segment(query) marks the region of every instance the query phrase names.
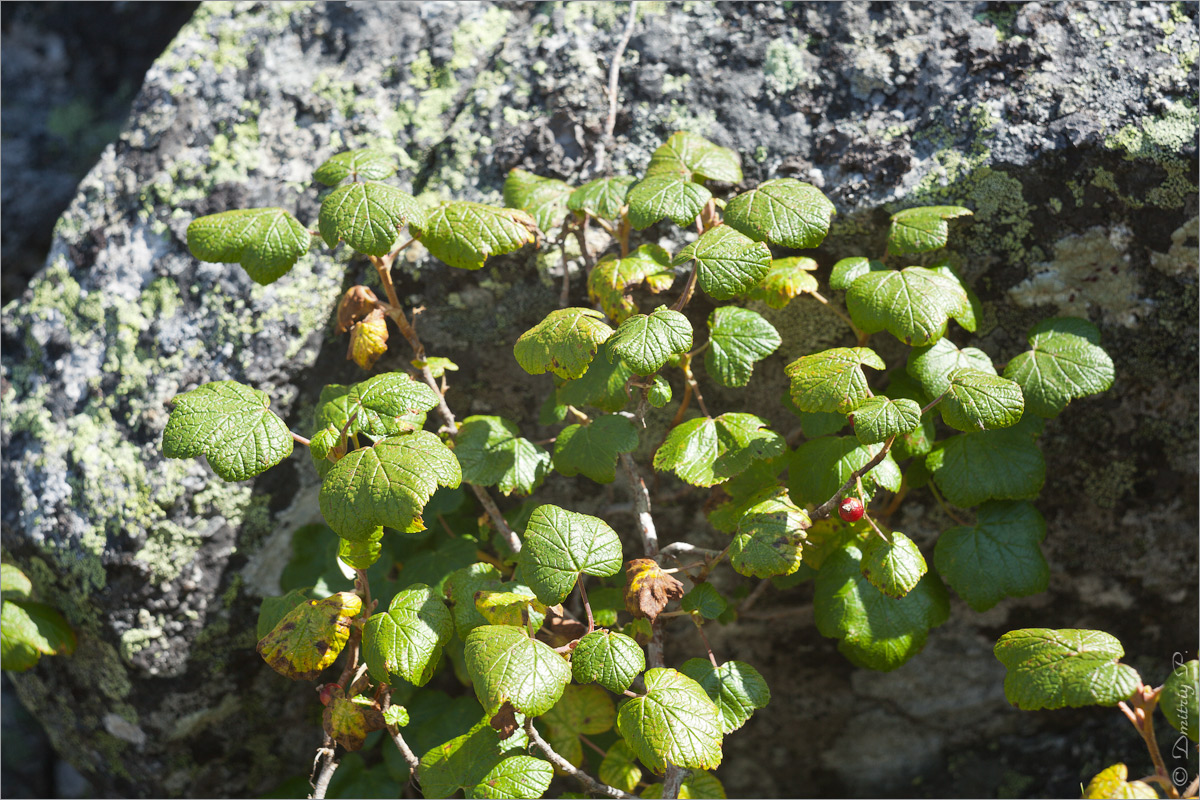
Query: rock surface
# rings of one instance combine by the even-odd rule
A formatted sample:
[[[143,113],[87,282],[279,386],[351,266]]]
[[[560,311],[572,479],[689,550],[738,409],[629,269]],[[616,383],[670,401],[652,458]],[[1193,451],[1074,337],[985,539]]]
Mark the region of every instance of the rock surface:
[[[909,666],[887,675],[852,669],[803,614],[811,589],[769,593],[758,608],[784,614],[726,629],[714,645],[764,671],[775,701],[728,741],[721,775],[731,795],[1021,793],[1063,795],[1116,759],[1148,772],[1116,713],[1016,714],[1003,702],[1002,670],[989,653],[996,636],[1012,627],[1100,627],[1119,636],[1144,676],[1163,678],[1172,650],[1196,650],[1197,230],[1197,24],[1194,4],[1030,3],[1018,6],[974,4],[643,4],[625,57],[611,165],[635,174],[670,131],[690,129],[741,153],[748,184],[788,175],[820,185],[839,209],[834,232],[816,255],[825,270],[840,256],[880,251],[888,212],[932,201],[968,205],[976,216],[954,228],[951,252],[988,309],[975,344],[1002,360],[1018,352],[1033,321],[1060,313],[1092,318],[1116,362],[1117,384],[1103,397],[1077,402],[1042,437],[1049,475],[1042,501],[1053,590],[976,615],[956,600],[952,619]],[[315,518],[315,473],[300,455],[251,484],[220,484],[201,461],[165,461],[158,450],[169,398],[203,381],[235,378],[264,390],[295,430],[306,428],[321,383],[355,379],[331,320],[339,293],[369,272],[339,252],[316,251],[276,285],[255,287],[239,268],[195,262],[183,242],[191,218],[229,208],[280,205],[313,222],[319,204],[311,170],[344,147],[382,146],[402,165],[398,185],[415,193],[496,202],[504,175],[515,166],[575,182],[592,174],[606,113],[606,65],[624,26],[624,4],[245,4],[205,3],[147,75],[128,126],[88,175],[58,226],[46,267],[3,313],[3,547],[78,630],[76,656],[46,659],[13,682],[56,743],[105,794],[230,796],[260,793],[308,767],[320,736],[312,697],[267,670],[252,650],[258,598],[276,590],[292,531]],[[402,300],[430,307],[420,322],[427,347],[462,364],[449,400],[463,413],[501,413],[534,430],[546,383],[493,365],[511,363],[510,341],[556,304],[561,261],[524,252],[494,259],[478,274],[452,270],[415,251],[400,268]],[[838,339],[837,321],[799,300],[776,319],[788,345],[764,365],[754,396],[779,397],[787,358]],[[584,511],[626,498],[577,479],[552,489]],[[937,510],[914,506],[899,523],[922,546],[949,523]],[[704,530],[696,505],[663,506],[660,529]],[[668,658],[697,651],[681,625]],[[760,411],[784,431],[794,426],[773,401]],[[652,232],[680,245],[686,235],[664,224]],[[731,409],[738,398],[714,390],[710,404]],[[380,367],[403,368],[404,358],[391,353]]]

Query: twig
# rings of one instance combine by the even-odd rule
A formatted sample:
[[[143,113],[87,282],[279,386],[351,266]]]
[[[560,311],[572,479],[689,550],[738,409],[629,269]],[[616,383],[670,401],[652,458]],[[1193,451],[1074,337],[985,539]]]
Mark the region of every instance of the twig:
[[[671,310],[680,311],[684,308],[692,296],[696,282],[698,269],[697,263],[693,258],[692,265],[692,270],[685,285],[682,293],[675,303],[671,306]]]
[[[884,460],[894,441],[894,436],[887,439],[878,453],[862,467],[855,471],[831,498],[816,508],[809,517],[813,520],[823,519],[830,516],[833,509],[845,493],[853,486],[859,478],[868,473],[875,467]]]
[[[532,717],[526,719],[525,727],[527,734],[553,765],[562,772],[575,778],[590,792],[619,800],[626,798],[634,798],[637,796],[626,793],[606,784],[602,783],[576,767],[556,752],[552,748],[541,736],[537,731]]]
[[[410,768],[410,781],[419,781],[418,774],[420,761],[401,735],[397,726],[388,724],[387,730],[392,741]],[[381,704],[382,710],[385,713],[390,706],[390,691],[384,691]]]
[[[585,586],[585,575],[581,573],[577,581],[577,586],[586,613],[588,629],[588,633],[594,632],[595,624],[592,611],[589,602]]]
[[[324,762],[319,775],[314,783],[310,775],[310,785],[314,790],[309,796],[310,800],[323,800],[326,795],[331,779],[339,764],[336,758],[335,746],[327,734],[323,744],[317,753],[317,761],[324,757]],[[314,771],[317,765],[314,761]]]
[[[649,496],[644,481],[636,464],[628,453],[621,453],[619,458],[632,494],[641,537],[646,557],[653,558],[659,554],[658,540],[654,523],[651,513]]]
[[[522,545],[521,540],[508,524],[497,506],[484,488],[474,484],[468,484],[500,534],[504,539],[513,553],[520,553]]]
[[[310,446],[310,440],[293,432],[290,432],[292,437],[296,443],[300,444],[307,447]]]
[[[686,770],[676,766],[672,765],[667,768],[663,784],[663,790],[662,797],[666,800],[673,800],[677,798],[684,778],[690,773],[690,770]]]
[[[920,415],[922,416],[930,410],[940,402],[942,398],[946,395],[950,388],[948,388],[940,394],[937,398],[921,409]]]
[[[710,661],[714,669],[719,669],[719,665],[715,656],[713,649],[709,640],[703,629],[703,624],[693,616],[693,621],[705,647]]]
[[[948,505],[941,495],[932,481],[927,484],[930,490],[942,511],[953,521],[959,525],[969,527],[969,523],[951,511]]]
[[[605,134],[598,149],[596,159],[596,166],[597,172],[606,166],[606,152],[612,141],[615,129],[618,101],[618,88],[619,76],[622,58],[631,37],[636,20],[636,0],[630,3],[629,12],[623,34],[609,67],[608,82],[608,95],[609,105],[605,128]]]
[[[749,611],[758,600],[772,584],[769,579],[763,579],[744,599],[737,609],[738,616],[742,615]]]
[[[843,311],[818,292],[814,290],[810,292],[813,297],[823,304],[847,323],[855,335],[857,339],[861,342],[865,334],[857,327],[847,313]]]
[[[715,549],[697,547],[689,543],[682,541],[678,541],[669,544],[662,548],[658,554],[660,558],[669,557],[679,561],[679,556],[684,554],[693,555],[714,556],[721,552]]]
[[[558,241],[563,271],[563,277],[562,286],[560,294],[560,307],[567,307],[570,299],[570,270],[567,259],[566,252],[566,244],[567,228],[570,224],[570,220],[563,223],[563,228]]]

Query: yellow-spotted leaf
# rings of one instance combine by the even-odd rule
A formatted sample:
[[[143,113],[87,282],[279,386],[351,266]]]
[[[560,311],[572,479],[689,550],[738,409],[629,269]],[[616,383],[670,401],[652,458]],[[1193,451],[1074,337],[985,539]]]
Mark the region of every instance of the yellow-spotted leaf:
[[[296,680],[314,680],[319,673],[334,662],[349,638],[351,620],[362,610],[362,600],[356,593],[340,592],[321,600],[309,600],[298,605],[280,620],[273,630],[258,642],[257,651],[274,670],[284,676]]]

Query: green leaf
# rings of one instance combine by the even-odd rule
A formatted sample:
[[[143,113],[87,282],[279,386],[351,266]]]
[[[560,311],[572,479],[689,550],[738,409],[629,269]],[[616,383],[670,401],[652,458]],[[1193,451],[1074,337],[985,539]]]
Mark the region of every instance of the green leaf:
[[[622,736],[643,763],[656,773],[663,773],[669,764],[691,769],[714,769],[720,765],[722,729],[719,711],[699,684],[692,679],[673,669],[655,668],[645,672],[646,695],[623,702],[618,712],[617,727]]]
[[[625,386],[634,373],[621,359],[613,356],[609,343],[605,342],[599,346],[597,354],[581,378],[565,382],[556,389],[556,400],[563,405],[590,406],[606,412],[616,412],[624,408],[630,398]]]
[[[788,177],[764,182],[756,188],[736,196],[727,203],[724,218],[726,223],[756,241],[764,241],[796,249],[806,249],[818,247],[827,234],[832,217],[836,212],[832,203],[814,186]]]
[[[75,633],[57,610],[43,603],[12,599],[3,601],[0,611],[0,664],[5,671],[24,671],[34,666],[42,655],[71,655],[75,651],[77,642]]]
[[[348,184],[334,190],[323,200],[317,224],[322,238],[331,249],[341,240],[358,252],[373,256],[386,256],[395,246],[400,230],[407,226],[414,230],[424,219],[424,212],[411,196],[393,187],[380,183],[367,182]]]
[[[433,378],[440,378],[448,371],[459,371],[458,365],[448,358],[442,357],[428,357],[424,359],[413,359],[410,363],[419,370],[428,367]]]
[[[673,428],[654,456],[653,467],[660,471],[673,470],[681,480],[696,486],[709,487],[723,482],[747,469],[756,460],[769,459],[782,453],[785,447],[783,438],[766,427],[767,423],[759,417],[742,413],[726,413],[714,419],[706,417],[689,420]]]
[[[309,600],[307,590],[301,589],[293,589],[281,596],[263,598],[256,626],[256,639],[260,640],[273,630],[284,617],[297,606]]]
[[[723,800],[726,796],[724,787],[721,783],[711,772],[703,771],[691,771],[681,783],[677,797],[681,800],[698,800],[702,798],[716,800]],[[644,787],[638,795],[645,800],[659,800],[663,797],[664,783],[655,783]]]
[[[299,259],[309,251],[312,238],[307,228],[291,214],[281,208],[259,208],[234,210],[197,218],[190,223],[187,230],[187,243],[192,255],[203,262],[240,263],[254,282],[264,285],[269,284],[286,274]]]
[[[642,772],[641,768],[637,766],[634,753],[623,740],[618,739],[608,750],[601,762],[599,769],[599,777],[602,782],[627,793],[633,793],[641,780]]]
[[[906,596],[928,571],[925,560],[918,547],[909,537],[899,532],[891,532],[892,542],[883,541],[878,535],[871,536],[862,546],[862,573],[874,587],[888,597],[899,598]]]
[[[981,350],[971,347],[960,349],[947,338],[943,337],[932,344],[912,349],[908,355],[906,369],[907,374],[918,381],[922,390],[929,399],[937,399],[950,388],[950,374],[961,368],[969,368],[991,375],[997,374],[989,356]]]
[[[640,231],[665,218],[669,218],[679,226],[689,226],[712,196],[706,187],[674,175],[660,175],[646,178],[630,188],[627,197],[629,222],[633,228]]]
[[[336,186],[348,177],[355,181],[361,180],[376,181],[385,180],[396,172],[396,167],[392,158],[382,151],[368,148],[348,151],[337,154],[319,166],[313,175],[314,180],[326,186]]]
[[[949,617],[949,600],[945,589],[934,573],[927,573],[903,598],[891,598],[879,591],[863,574],[861,566],[862,554],[857,546],[850,544],[827,557],[816,578],[814,589],[814,617],[819,632],[824,636],[840,639],[839,650],[856,665],[881,671],[889,671],[899,667],[923,649],[930,629],[944,623]]]
[[[599,347],[614,333],[602,320],[602,314],[592,309],[580,308],[568,308],[552,311],[538,324],[520,336],[514,346],[514,355],[522,368],[532,376],[550,371],[566,380],[574,380],[585,374]]]
[[[856,437],[861,444],[875,444],[897,436],[913,432],[921,423],[921,407],[913,400],[901,398],[895,400],[881,395],[865,399],[849,416]]]
[[[487,713],[494,716],[507,701],[519,712],[532,716],[544,714],[555,705],[571,677],[571,669],[566,660],[545,643],[531,638],[520,628],[504,625],[483,625],[472,630],[466,639],[465,650],[466,666],[477,696]]]
[[[376,437],[404,433],[420,428],[425,424],[426,412],[437,406],[439,399],[437,394],[425,384],[411,379],[406,373],[394,372],[378,375],[348,387],[337,384],[326,385],[321,392],[314,421],[317,429],[333,427],[339,434],[344,427],[348,436],[363,433]]]
[[[512,587],[513,591],[501,591],[481,590],[475,593],[474,603],[477,609],[491,625],[509,625],[524,629],[533,636],[540,629],[545,620],[547,609],[536,597],[532,590],[519,584],[505,583],[499,587]]]
[[[990,609],[1006,596],[1027,596],[1046,590],[1050,570],[1038,546],[1047,533],[1044,519],[1031,503],[1023,501],[990,501],[979,507],[975,526],[957,526],[943,533],[936,544],[934,559],[939,574],[976,612]]]
[[[554,775],[553,767],[547,761],[527,755],[516,755],[505,759],[492,768],[474,787],[469,789],[468,797],[477,798],[499,798],[507,800],[516,800],[522,798],[533,800],[542,797],[549,787]]]
[[[292,453],[293,438],[285,423],[268,408],[270,400],[265,393],[233,381],[220,381],[202,385],[196,389],[176,396],[173,400],[174,405],[163,434],[163,454],[169,458],[191,458],[204,455],[215,472],[226,481],[239,481],[249,479],[280,463]]]
[[[428,585],[416,584],[395,594],[386,612],[373,615],[365,624],[362,635],[363,655],[373,679],[380,683],[397,683],[397,677],[418,687],[426,684],[432,676],[442,647],[449,642],[455,631],[451,612]]]
[[[1045,478],[1045,463],[1040,450],[1032,439],[1017,427],[993,431],[983,431],[952,436],[937,445],[926,458],[926,464],[936,484],[951,504],[967,509],[989,499],[1031,499],[1040,492]]]
[[[583,754],[580,736],[593,736],[610,731],[615,721],[616,713],[612,700],[604,690],[598,686],[569,685],[565,690],[562,697],[551,710],[540,718],[548,727],[548,737],[554,749],[576,767],[583,764]]]
[[[593,180],[574,190],[568,199],[568,209],[578,212],[585,212],[594,216],[615,221],[620,215],[621,208],[625,205],[629,189],[636,179],[630,176],[617,176],[610,178],[601,178]]]
[[[454,201],[440,206],[430,212],[425,220],[414,222],[412,228],[432,255],[452,267],[473,270],[482,269],[488,256],[509,253],[535,241],[538,228],[534,217],[520,209],[502,208],[466,201]]]
[[[454,442],[454,452],[462,471],[462,479],[468,483],[483,486],[497,486],[503,494],[508,495],[515,491],[521,495],[528,495],[542,483],[550,467],[551,457],[544,449],[519,436],[519,429],[515,424],[500,417],[476,415],[466,418],[460,426]]]
[[[801,411],[795,407],[789,392],[785,397],[784,402],[798,416],[803,434],[808,439],[812,439],[838,432],[847,425],[848,421],[846,415],[835,412],[809,412]]]
[[[776,329],[760,315],[755,312],[733,306],[725,306],[715,309],[709,318],[710,346],[704,357],[708,373],[722,385],[729,387],[741,387],[747,384],[752,374],[754,362],[764,359],[778,348],[782,341]]]
[[[891,453],[897,462],[902,462],[914,456],[927,454],[932,448],[937,432],[935,414],[932,410],[922,415],[919,426],[911,433],[901,434],[894,441]],[[889,374],[889,381],[885,390],[888,397],[895,399],[908,399],[920,406],[927,403],[928,399],[917,382],[907,372],[892,370]],[[924,469],[923,459],[920,467]]]
[[[365,541],[354,541],[338,538],[337,558],[345,564],[355,569],[367,569],[377,562],[382,552],[382,545],[383,527],[378,527]]]
[[[638,314],[626,319],[612,337],[609,353],[609,359],[619,356],[638,375],[649,375],[658,371],[672,355],[688,352],[692,345],[692,328],[686,317],[679,312],[661,306],[649,315]]]
[[[868,272],[855,280],[846,293],[846,303],[851,316],[858,328],[867,334],[886,330],[904,343],[915,347],[931,343],[944,336],[950,317],[972,330],[974,326],[974,313],[967,293],[958,281],[940,272],[922,267],[908,267],[899,271],[892,270]]]
[[[616,476],[616,464],[619,454],[631,452],[638,446],[638,435],[633,423],[627,418],[617,415],[606,415],[595,418],[586,424],[570,425],[559,433],[555,443],[554,468],[567,477],[582,473],[598,483],[612,483]]]
[[[853,411],[871,395],[862,365],[883,371],[887,365],[870,347],[839,347],[804,356],[786,366],[785,373],[791,380],[791,397],[800,410],[808,412],[837,412],[845,414]]]
[[[553,505],[542,505],[534,510],[527,525],[519,561],[524,578],[545,605],[556,605],[567,598],[581,573],[604,577],[616,574],[621,568],[622,549],[620,539],[612,528],[598,518],[565,510]]]
[[[749,577],[766,578],[771,576],[792,574],[800,568],[803,559],[802,552],[807,530],[812,524],[807,512],[795,505],[784,491],[777,489],[765,490],[771,495],[751,505],[741,517],[730,550],[730,562],[736,572]]]
[[[707,582],[700,582],[688,591],[681,600],[681,609],[688,613],[697,613],[704,618],[710,620],[717,619],[728,607],[728,602],[712,584]]]
[[[554,228],[561,226],[568,213],[567,201],[574,189],[562,180],[541,177],[517,167],[509,171],[503,187],[503,195],[506,206],[528,212],[533,218],[541,231],[549,231]]]
[[[905,209],[892,215],[888,236],[888,253],[894,255],[921,253],[943,248],[947,243],[949,230],[947,220],[972,215],[972,210],[957,206],[932,206]]]
[[[793,500],[800,504],[821,504],[831,497],[856,470],[866,465],[883,445],[860,445],[854,437],[822,437],[802,443],[792,454],[789,470],[788,490]],[[861,478],[868,497],[880,486],[891,491],[899,490],[901,477],[900,470],[889,452],[881,463]]]
[[[1183,664],[1175,666],[1163,686],[1158,705],[1169,723],[1177,730],[1184,734],[1194,742],[1200,741],[1200,703],[1200,662],[1194,659]]]
[[[655,375],[651,386],[648,391],[647,398],[651,406],[655,408],[662,408],[672,401],[672,390],[670,384],[660,375]]]
[[[719,225],[708,230],[695,241],[681,250],[672,263],[677,266],[696,259],[697,283],[703,291],[716,300],[727,300],[746,293],[758,285],[770,271],[771,259],[770,251],[766,244],[754,241],[728,225]]]
[[[361,598],[355,593],[340,592],[321,600],[310,600],[298,605],[285,615],[271,631],[257,643],[257,651],[272,669],[284,676],[296,680],[315,680],[319,673],[335,661],[349,638],[352,618],[358,615],[362,608]]]
[[[731,183],[738,183],[744,179],[736,151],[719,146],[696,134],[678,130],[653,152],[646,172],[647,176],[687,174],[689,180],[709,179]]]
[[[404,706],[396,705],[389,705],[387,709],[382,713],[386,724],[390,726],[395,726],[401,728],[407,726],[410,721],[410,716],[407,710]]]
[[[949,389],[939,403],[938,407],[946,424],[958,430],[965,431],[987,430],[1010,427],[1018,422],[1023,414],[1024,402],[1020,386],[1013,381],[970,368],[959,368],[949,375]]]
[[[818,267],[817,261],[806,257],[789,257],[771,260],[769,270],[758,286],[750,291],[749,298],[763,302],[772,309],[783,309],[792,298],[804,293],[815,292],[818,288],[818,282],[811,272]]]
[[[694,658],[682,664],[680,671],[700,684],[720,712],[723,734],[728,735],[743,726],[755,710],[766,707],[770,700],[770,691],[766,682],[758,671],[750,665],[740,661],[727,661],[716,668],[708,659]]]
[[[0,596],[3,600],[32,599],[32,583],[24,573],[15,565],[3,562],[0,566]]]
[[[848,290],[857,278],[869,272],[879,272],[888,271],[887,267],[881,262],[860,256],[841,259],[834,265],[829,282],[830,288],[836,290]]]
[[[527,736],[521,728],[505,740],[500,739],[497,731],[489,726],[490,713],[466,733],[432,748],[420,760],[420,780],[422,794],[428,797],[449,798],[461,790],[468,794],[476,790],[493,769],[505,760],[523,754],[528,744]]]
[[[598,630],[584,636],[573,651],[571,665],[574,678],[579,683],[596,683],[617,694],[624,692],[645,668],[645,655],[640,645],[632,638],[612,631]]]
[[[1053,417],[1060,413],[1072,399],[1106,391],[1114,381],[1114,369],[1111,357],[1099,346],[1100,332],[1089,322],[1075,318],[1056,318],[1043,321],[1031,329],[1028,339],[1032,349],[1014,357],[1005,368],[1004,377],[1016,381],[1024,391],[1027,409],[1042,417]]]
[[[326,476],[319,494],[320,509],[330,527],[342,538],[361,541],[381,525],[407,532],[425,530],[420,513],[438,486],[457,487],[461,481],[461,469],[453,453],[433,434],[423,430],[409,434],[382,438],[372,446],[352,451],[336,463]]]
[[[457,636],[465,641],[470,631],[482,625],[488,624],[488,620],[479,611],[475,603],[475,597],[478,592],[498,589],[501,585],[501,577],[499,572],[493,565],[481,562],[477,562],[468,566],[457,569],[446,578],[443,588],[444,594],[449,598]]]
[[[659,245],[646,244],[639,247],[630,255],[620,259],[609,257],[601,260],[591,272],[588,279],[588,293],[590,298],[599,303],[609,317],[618,325],[638,310],[636,305],[627,294],[644,282],[655,293],[670,288],[675,276],[671,266],[671,255]]]
[[[1149,800],[1156,800],[1159,796],[1156,790],[1149,784],[1139,780],[1128,781],[1128,770],[1125,764],[1117,763],[1107,768],[1093,777],[1084,790],[1082,797],[1086,800],[1094,798],[1096,800],[1112,800],[1116,798],[1145,798]]]
[[[1022,710],[1054,709],[1094,705],[1112,706],[1131,697],[1141,683],[1139,675],[1132,667],[1117,662],[1125,653],[1117,638],[1099,631],[1074,629],[1023,629],[1009,632],[1000,637],[994,649],[995,655],[1007,669],[1004,685],[1007,700]]]

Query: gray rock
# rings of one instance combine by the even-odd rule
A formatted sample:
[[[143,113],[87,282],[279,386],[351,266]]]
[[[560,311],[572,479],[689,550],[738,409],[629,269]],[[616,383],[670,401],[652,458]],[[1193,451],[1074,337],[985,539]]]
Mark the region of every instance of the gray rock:
[[[397,184],[418,194],[497,202],[504,175],[515,166],[574,181],[593,173],[606,113],[606,66],[622,30],[624,7],[605,4],[206,4],[149,71],[127,128],[91,171],[59,224],[46,268],[3,313],[3,547],[79,631],[76,656],[46,659],[13,682],[55,743],[103,793],[232,796],[265,791],[285,776],[306,772],[320,735],[311,696],[268,671],[252,650],[259,597],[277,590],[292,531],[315,519],[316,476],[300,454],[251,484],[222,485],[201,461],[165,461],[158,450],[169,398],[206,380],[237,379],[264,389],[294,430],[306,428],[320,384],[356,378],[330,322],[339,293],[371,272],[339,252],[316,251],[276,285],[255,287],[238,268],[197,263],[186,251],[183,232],[193,217],[231,208],[280,204],[312,223],[320,201],[308,178],[318,163],[345,147],[382,146],[403,166]],[[818,258],[825,269],[840,256],[881,252],[887,213],[917,203],[964,203],[976,216],[955,224],[949,254],[976,286],[987,310],[977,337],[959,337],[1004,360],[1019,352],[1032,322],[1054,314],[1084,315],[1100,325],[1117,365],[1117,385],[1103,397],[1077,402],[1041,438],[1049,469],[1043,500],[1053,591],[975,615],[958,602],[952,624],[931,634],[928,650],[890,677],[853,670],[804,618],[726,628],[714,642],[723,657],[747,659],[765,673],[776,700],[726,743],[725,784],[731,795],[814,793],[860,795],[952,792],[961,776],[948,758],[1004,736],[1045,735],[1061,752],[1108,711],[1092,711],[1060,738],[1046,717],[1008,713],[988,651],[996,635],[1016,626],[1101,627],[1121,637],[1134,657],[1196,646],[1196,43],[1195,5],[1033,3],[1000,12],[985,4],[644,4],[625,62],[611,165],[635,173],[670,131],[688,128],[742,153],[747,185],[783,175],[821,182],[840,214]],[[557,257],[497,256],[482,273],[463,274],[417,253],[400,268],[402,300],[429,307],[419,323],[429,351],[458,361],[449,402],[464,413],[502,413],[532,430],[548,384],[516,372],[508,342],[555,306],[562,266]],[[753,395],[779,430],[795,427],[776,403],[788,359],[843,337],[837,319],[800,299],[775,318],[788,344],[762,367]],[[1034,780],[1049,795],[1077,791],[1079,774],[1035,767],[1015,745],[996,781]],[[935,508],[906,505],[899,526],[925,547],[950,523]],[[585,511],[625,497],[567,481],[545,490]],[[662,509],[663,530],[704,529],[688,502]],[[697,655],[686,625],[671,629],[672,657]],[[1095,767],[1131,757],[1130,737],[1116,738]],[[785,611],[806,602],[803,588],[762,601]],[[687,234],[664,224],[648,232],[678,247]],[[710,405],[734,409],[744,398],[713,388]],[[966,700],[920,699],[942,686]],[[379,366],[404,368],[398,351]]]

